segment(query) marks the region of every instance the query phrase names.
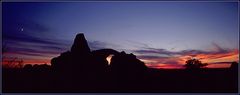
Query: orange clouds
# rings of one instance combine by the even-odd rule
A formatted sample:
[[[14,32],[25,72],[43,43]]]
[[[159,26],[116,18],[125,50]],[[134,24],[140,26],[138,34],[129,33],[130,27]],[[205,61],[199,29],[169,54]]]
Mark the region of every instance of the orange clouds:
[[[157,63],[146,63],[146,67],[147,66],[150,68],[165,69],[182,69],[185,68],[181,65],[177,64],[171,64],[159,63],[155,64]]]
[[[205,67],[210,68],[226,68],[230,67],[230,63],[234,61],[239,61],[239,51],[238,49],[230,50],[221,50],[220,52],[218,48],[218,51],[208,51],[210,52],[204,51],[204,52],[202,51],[200,52],[196,50],[191,50],[196,52],[193,53],[195,54],[191,54],[190,52],[183,51],[186,53],[178,52],[171,53],[176,55],[166,57],[156,56],[138,56],[140,60],[141,60],[146,63],[147,66],[153,68],[168,68],[166,69],[173,68],[183,68],[183,66],[187,60],[193,57],[198,59],[204,63],[208,63],[209,65]]]
[[[194,57],[201,59],[200,60],[204,63],[213,63],[222,62],[226,62],[239,61],[239,51],[237,50],[233,50],[223,53],[209,54],[199,54]]]
[[[210,64],[205,67],[209,68],[228,68],[232,65],[229,63],[217,63],[215,64]]]

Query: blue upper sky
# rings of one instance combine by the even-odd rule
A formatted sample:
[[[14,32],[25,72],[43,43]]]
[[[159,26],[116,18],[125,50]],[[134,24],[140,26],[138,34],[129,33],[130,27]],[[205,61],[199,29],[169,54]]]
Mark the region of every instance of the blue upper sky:
[[[165,49],[171,51],[194,50],[207,50],[216,44],[222,48],[231,49],[238,49],[238,2],[64,2],[26,3],[22,2],[20,3],[3,3],[3,44],[7,44],[10,52],[24,52],[21,54],[33,53],[35,52],[41,55],[45,53],[57,54],[69,49],[72,43],[74,38],[77,33],[84,33],[92,49],[109,48],[120,50],[125,50],[129,52],[133,50],[139,50],[147,48],[152,48]]]

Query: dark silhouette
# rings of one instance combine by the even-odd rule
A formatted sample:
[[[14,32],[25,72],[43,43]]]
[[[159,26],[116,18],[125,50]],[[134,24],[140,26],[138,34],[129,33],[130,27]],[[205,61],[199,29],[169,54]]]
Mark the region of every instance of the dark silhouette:
[[[165,92],[169,92],[173,93],[180,92],[237,92],[237,67],[238,63],[232,63],[230,69],[210,69],[204,68],[204,70],[199,68],[207,65],[200,62],[202,61],[194,59],[188,60],[185,65],[187,69],[179,70],[175,69],[173,70],[155,69],[149,68],[133,54],[132,53],[128,54],[123,51],[121,52],[111,49],[103,49],[91,51],[85,38],[83,34],[78,34],[75,39],[70,51],[67,51],[60,54],[60,56],[56,57],[51,60],[51,66],[46,64],[40,65],[32,65],[28,64],[21,68],[3,68],[3,92],[72,92]],[[112,55],[110,65],[106,59],[109,55]],[[192,72],[190,71],[197,68],[197,72]]]
[[[80,54],[86,54],[90,53],[90,49],[88,45],[87,41],[84,36],[83,34],[78,34],[75,39],[73,44],[71,48],[71,52],[73,53]]]
[[[188,69],[199,69],[203,67],[209,65],[207,63],[203,63],[199,60],[194,58],[192,59],[187,60],[185,65],[184,66]]]
[[[86,87],[90,85],[87,81],[92,82],[90,83],[95,85],[90,87],[92,87],[98,89],[102,88],[104,87],[102,86],[107,84],[102,84],[102,82],[111,81],[113,81],[105,78],[108,77],[112,75],[117,76],[115,75],[120,76],[121,74],[128,75],[126,74],[131,74],[132,79],[133,78],[140,76],[144,71],[146,67],[143,62],[137,59],[135,55],[131,54],[129,55],[125,53],[119,53],[118,51],[111,49],[106,49],[96,50],[91,52],[86,40],[83,34],[78,34],[75,39],[72,47],[71,50],[61,54],[59,57],[53,58],[51,62],[53,69],[55,69],[57,76],[59,79],[63,79],[61,83],[65,83],[64,85],[65,87],[74,89],[75,88],[79,88],[79,85],[85,85],[87,86],[81,89],[93,89]],[[108,66],[108,63],[106,59],[109,55],[114,55],[110,64],[112,65]],[[131,76],[121,76],[124,77],[129,77]]]
[[[111,72],[115,73],[116,77],[125,78],[131,78],[131,77],[140,75],[144,73],[144,70],[145,72],[147,68],[143,62],[137,59],[135,55],[131,54],[127,54],[124,52],[122,52],[118,54],[113,56],[111,60],[110,67]]]
[[[236,62],[232,62],[230,68],[231,69],[236,69],[237,71],[238,67],[238,63]]]

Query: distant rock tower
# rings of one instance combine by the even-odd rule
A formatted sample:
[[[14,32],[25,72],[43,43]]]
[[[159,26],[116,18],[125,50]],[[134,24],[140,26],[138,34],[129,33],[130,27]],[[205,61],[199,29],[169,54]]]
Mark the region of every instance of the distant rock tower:
[[[81,54],[85,53],[83,54],[87,53],[90,53],[90,49],[88,45],[87,40],[85,38],[83,33],[78,33],[80,34],[76,34],[78,35],[76,36],[73,44],[71,48],[71,52],[74,53]]]
[[[93,64],[90,49],[85,38],[83,33],[80,33],[75,37],[74,42],[71,48],[71,50],[63,53],[61,53],[61,55],[52,59],[51,62],[53,68],[57,69],[57,71],[66,72],[82,72],[86,70],[88,68],[92,66],[89,66]]]

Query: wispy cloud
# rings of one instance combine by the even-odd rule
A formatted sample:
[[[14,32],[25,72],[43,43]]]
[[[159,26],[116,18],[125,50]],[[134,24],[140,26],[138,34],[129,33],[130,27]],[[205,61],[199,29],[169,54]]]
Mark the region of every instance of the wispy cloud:
[[[93,50],[95,50],[105,48],[109,45],[108,44],[104,42],[98,41],[88,41],[89,47]]]
[[[152,67],[156,66],[157,69],[160,66],[155,64],[162,64],[160,67],[174,65],[174,67],[178,66],[181,67],[184,63],[185,65],[185,61],[193,57],[200,59],[202,62],[207,63],[211,63],[216,64],[221,63],[228,64],[233,61],[239,61],[238,58],[239,50],[237,49],[225,49],[221,48],[218,44],[214,43],[212,43],[213,48],[214,46],[213,50],[203,51],[205,50],[188,50],[176,51],[172,51],[164,49],[152,48],[147,47],[143,49],[139,50],[135,50],[132,52],[135,52],[137,54],[138,58],[145,62],[148,66]],[[169,65],[166,65],[167,63]],[[163,65],[164,63],[165,65]],[[227,66],[226,64],[225,66]]]
[[[5,57],[11,57],[15,56],[22,59],[26,61],[31,58],[39,59],[39,60],[43,58],[44,57],[50,57],[46,60],[45,58],[44,61],[45,62],[50,62],[51,57],[55,56],[65,51],[70,44],[69,41],[63,41],[54,39],[50,39],[42,37],[42,38],[34,36],[30,34],[20,33],[14,34],[16,35],[9,33],[3,33],[3,43],[4,43],[6,48],[7,48],[3,55]]]
[[[21,29],[22,28],[25,30],[39,32],[48,32],[52,29],[48,27],[49,26],[44,25],[41,23],[39,23],[35,21],[29,21],[29,19],[26,23],[26,21],[24,22],[20,22],[22,23],[21,27],[22,25]]]
[[[95,50],[107,48],[111,48],[115,49],[120,47],[122,47],[116,44],[106,42],[98,41],[88,41],[89,46],[91,50]]]
[[[52,38],[54,39],[40,38],[35,36],[24,34],[16,35],[12,35],[8,33],[5,33],[3,36],[3,41],[7,48],[6,52],[4,53],[4,57],[16,57],[24,59],[27,63],[28,61],[26,60],[32,60],[31,58],[37,59],[38,60],[42,60],[45,62],[50,62],[51,58],[52,58],[61,54],[61,53],[66,51],[70,49],[72,42],[67,40],[59,40]],[[115,47],[116,45],[109,43],[98,41],[88,41],[89,47],[93,50]],[[47,60],[46,58],[47,56]],[[44,61],[43,59],[44,57]]]

